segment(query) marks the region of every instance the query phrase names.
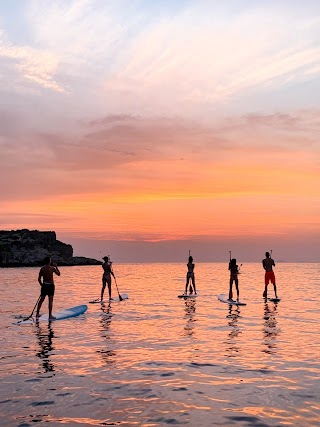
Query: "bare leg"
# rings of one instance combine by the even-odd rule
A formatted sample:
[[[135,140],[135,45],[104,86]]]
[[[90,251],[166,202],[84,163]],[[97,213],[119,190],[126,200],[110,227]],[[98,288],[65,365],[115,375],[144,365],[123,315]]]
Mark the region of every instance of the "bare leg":
[[[267,298],[267,286],[269,285],[265,285],[265,289],[263,295],[264,298]]]
[[[230,278],[229,294],[229,299],[231,300],[233,296],[232,287],[233,281],[234,280]]]
[[[193,280],[189,286],[189,293],[192,294],[193,294],[194,291]],[[190,281],[189,282],[190,284]]]
[[[193,290],[195,294],[197,293],[196,289],[195,278],[193,275],[192,280]]]
[[[40,310],[43,302],[45,300],[45,296],[41,296],[39,301],[38,304],[37,308],[36,317],[39,317]]]
[[[274,284],[273,287],[274,285],[275,298],[278,298],[277,294],[277,290],[275,282]]]
[[[238,279],[237,280],[236,278],[235,283],[237,294],[237,301],[239,301],[239,289],[238,282],[239,284]]]
[[[107,281],[108,286],[109,300],[112,299],[111,296],[111,275]]]
[[[187,294],[189,281],[189,277],[187,273],[186,281],[185,290],[185,294]]]
[[[101,295],[100,300],[103,301],[103,298],[106,285],[106,280],[103,279],[102,284]]]
[[[48,300],[49,300],[48,304],[49,310],[49,320],[52,320],[57,319],[52,315],[53,301],[53,296],[48,296]]]

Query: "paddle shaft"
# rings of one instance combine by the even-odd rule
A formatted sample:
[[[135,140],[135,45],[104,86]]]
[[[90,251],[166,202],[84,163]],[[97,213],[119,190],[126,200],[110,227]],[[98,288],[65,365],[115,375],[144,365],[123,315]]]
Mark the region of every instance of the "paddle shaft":
[[[121,302],[123,299],[120,294],[119,291],[116,279],[115,275],[114,278],[116,286],[118,293],[118,295]]]
[[[123,299],[120,294],[117,283],[115,275],[112,269],[112,268],[111,266],[111,270],[113,274],[114,280],[116,285],[117,293],[118,291],[119,300],[122,301]],[[109,255],[109,259],[110,261],[110,257]]]
[[[20,323],[30,319],[33,315],[34,311],[38,304],[41,297],[41,294],[40,294],[36,303],[30,315],[31,316],[29,316],[26,318],[16,323]]]
[[[110,264],[110,270],[114,278],[118,294],[119,298],[120,301],[124,300],[123,299],[120,294],[116,280],[116,278],[112,268],[112,263],[110,259],[110,255],[106,256],[108,257],[108,261]],[[101,300],[102,303],[102,298],[100,298]]]

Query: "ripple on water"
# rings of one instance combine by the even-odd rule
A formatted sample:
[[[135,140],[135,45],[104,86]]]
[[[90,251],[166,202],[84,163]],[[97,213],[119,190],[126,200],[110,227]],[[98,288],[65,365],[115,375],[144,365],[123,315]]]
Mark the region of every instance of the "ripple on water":
[[[320,282],[314,276],[318,265],[294,265],[298,288],[285,281],[292,276],[292,264],[277,265],[279,287],[282,298],[280,304],[265,304],[261,299],[261,265],[247,264],[241,276],[241,292],[248,306],[231,309],[217,300],[217,294],[229,287],[226,264],[197,264],[197,278],[201,292],[195,301],[183,301],[177,298],[184,285],[184,265],[118,265],[117,270],[121,291],[129,293],[128,301],[103,306],[90,306],[85,314],[76,318],[51,324],[12,326],[13,316],[31,310],[35,302],[34,280],[37,275],[37,269],[2,271],[0,293],[1,301],[7,302],[0,318],[0,378],[3,386],[0,392],[0,424],[4,427],[33,425],[39,423],[55,426],[101,425],[154,426],[182,424],[205,427],[215,425],[278,426],[319,425],[320,365],[318,356],[320,352],[316,326],[319,320],[319,294],[314,299],[306,298]],[[97,267],[62,268],[62,275],[57,284],[55,303],[56,309],[87,302],[96,297],[100,290],[101,272]],[[22,283],[16,290],[13,302],[10,286],[14,277],[14,283]]]

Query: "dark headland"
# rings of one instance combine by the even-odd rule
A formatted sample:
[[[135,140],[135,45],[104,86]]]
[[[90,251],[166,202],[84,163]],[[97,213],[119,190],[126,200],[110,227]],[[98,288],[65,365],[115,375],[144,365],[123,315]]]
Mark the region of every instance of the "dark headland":
[[[43,231],[23,229],[21,230],[12,230],[10,231],[0,230],[0,267],[28,267],[41,266],[45,257],[51,256],[53,261],[60,266],[98,265],[103,263],[95,259],[83,257],[73,256],[73,247],[69,244],[64,243],[56,239],[56,233],[53,231]]]

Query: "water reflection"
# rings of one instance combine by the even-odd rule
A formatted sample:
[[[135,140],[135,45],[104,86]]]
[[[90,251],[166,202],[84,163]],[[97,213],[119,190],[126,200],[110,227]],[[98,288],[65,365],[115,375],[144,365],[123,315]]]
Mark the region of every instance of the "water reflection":
[[[274,354],[277,348],[276,345],[276,338],[279,332],[278,324],[277,319],[278,314],[277,309],[277,303],[270,303],[266,302],[264,307],[263,324],[263,343],[265,347],[261,351],[270,354]]]
[[[96,351],[101,355],[102,360],[105,365],[109,365],[114,363],[116,354],[113,350],[109,348],[111,344],[110,339],[111,338],[110,333],[110,329],[113,313],[112,315],[111,304],[109,301],[107,304],[102,304],[101,309],[102,313],[99,319],[100,324],[101,328],[101,336],[107,340],[107,348],[102,348]]]
[[[228,357],[237,357],[240,351],[240,348],[237,341],[237,337],[241,334],[241,331],[238,324],[239,319],[241,318],[240,313],[240,306],[234,305],[229,305],[228,310],[228,314],[226,317],[228,320],[228,326],[230,327],[227,340],[227,347],[226,349]]]
[[[40,349],[35,355],[40,358],[42,362],[42,366],[45,373],[51,372],[55,371],[54,365],[49,357],[54,349],[53,344],[53,338],[55,338],[54,331],[53,331],[51,322],[45,323],[36,322],[36,334],[38,342]]]
[[[184,328],[186,335],[191,337],[194,333],[194,326],[196,310],[196,300],[194,299],[186,299],[185,302],[185,309],[184,307],[185,313],[184,318],[187,320],[186,324]]]

